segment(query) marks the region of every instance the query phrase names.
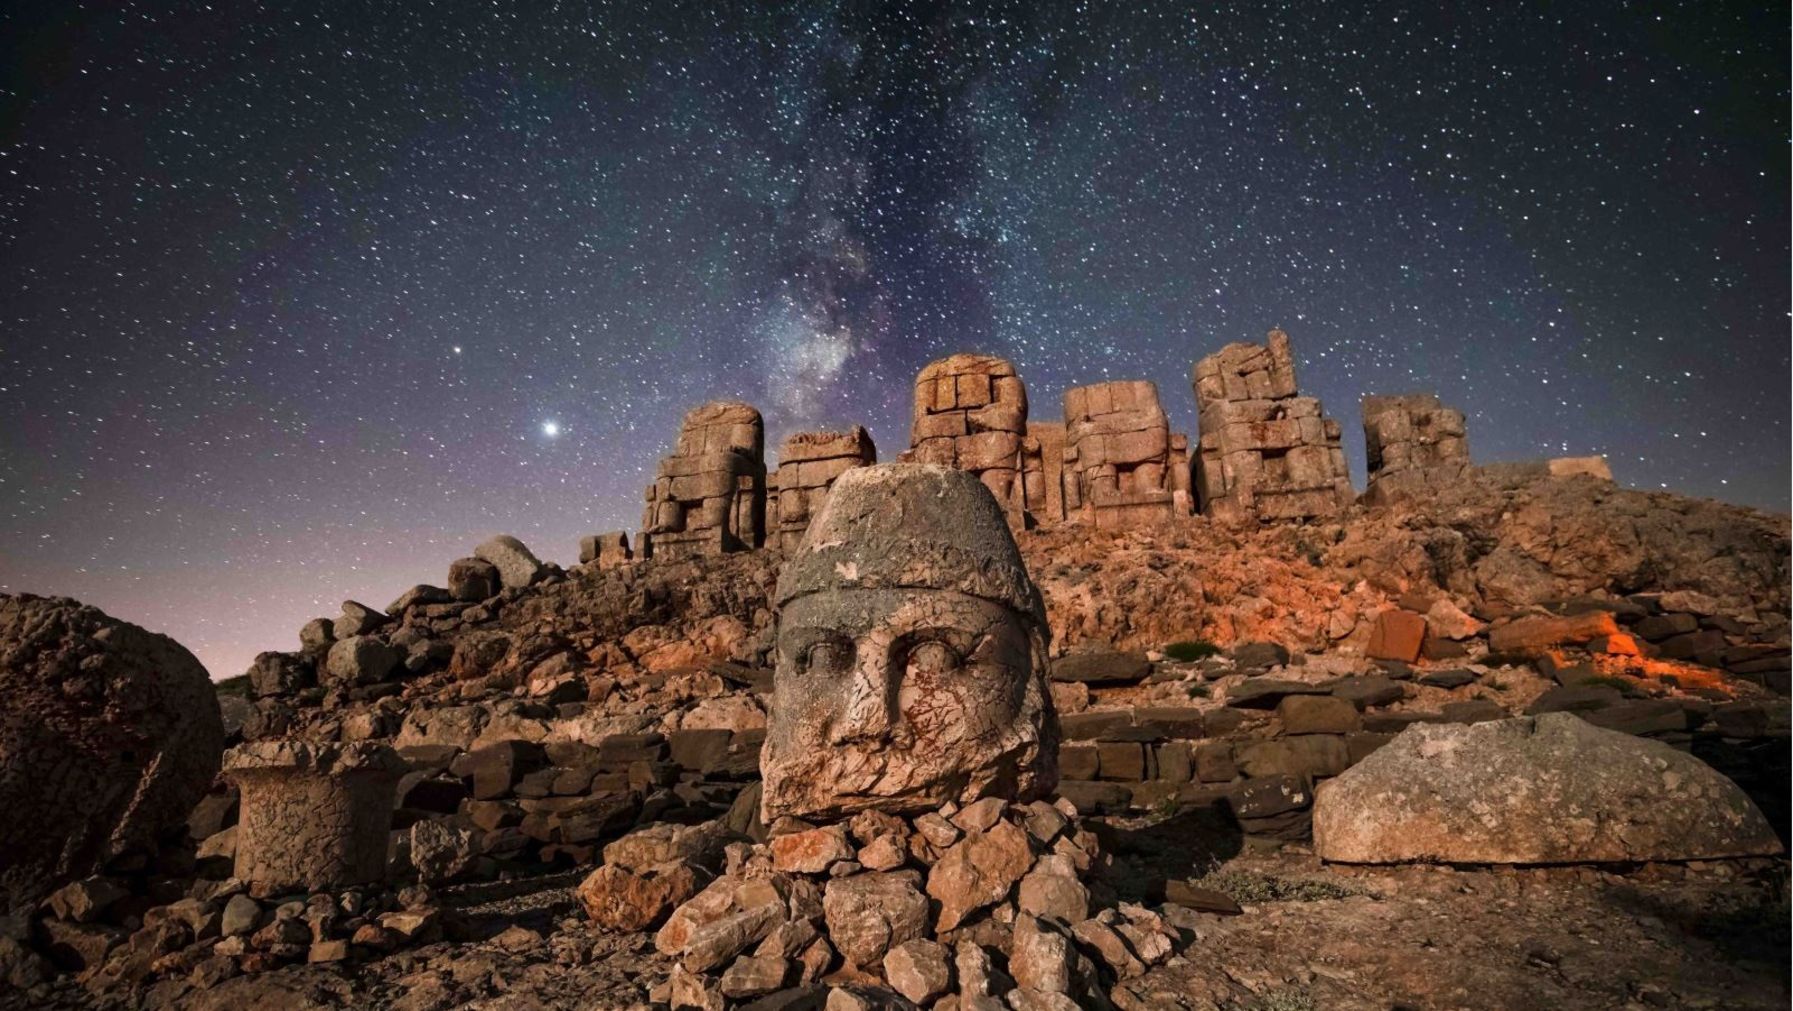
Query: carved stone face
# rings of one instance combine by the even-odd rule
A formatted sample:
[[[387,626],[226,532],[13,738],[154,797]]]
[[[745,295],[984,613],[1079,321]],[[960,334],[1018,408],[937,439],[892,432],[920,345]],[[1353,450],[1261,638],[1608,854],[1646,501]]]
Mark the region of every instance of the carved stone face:
[[[812,594],[787,603],[780,618],[772,721],[763,758],[766,816],[836,816],[867,808],[899,812],[930,810],[947,800],[969,800],[991,795],[1014,797],[1033,787],[1040,743],[1044,641],[1018,613],[1000,604],[949,589],[855,589]]]

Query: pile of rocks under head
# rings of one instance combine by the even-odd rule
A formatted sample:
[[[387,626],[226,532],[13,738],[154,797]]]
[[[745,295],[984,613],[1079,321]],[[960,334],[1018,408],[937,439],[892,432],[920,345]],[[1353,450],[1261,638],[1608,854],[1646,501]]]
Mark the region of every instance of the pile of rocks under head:
[[[589,915],[604,926],[640,929],[658,925],[653,946],[677,964],[650,997],[673,1008],[830,1009],[929,1008],[935,1011],[1051,1011],[1134,1005],[1138,999],[1114,983],[1136,977],[1170,957],[1188,938],[1163,914],[1117,899],[1100,881],[1105,858],[1095,834],[1064,799],[1017,804],[991,798],[908,817],[867,810],[844,822],[817,827],[796,819],[780,819],[765,842],[729,841],[718,823],[691,827],[657,826],[606,846],[604,863],[577,891]]]

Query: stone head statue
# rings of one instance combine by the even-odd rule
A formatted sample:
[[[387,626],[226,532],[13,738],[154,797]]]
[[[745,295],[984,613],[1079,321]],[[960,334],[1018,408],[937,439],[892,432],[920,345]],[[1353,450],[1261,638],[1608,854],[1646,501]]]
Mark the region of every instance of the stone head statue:
[[[832,818],[867,808],[906,814],[990,796],[1026,801],[1055,788],[1058,726],[1046,682],[1048,631],[1041,595],[1028,576],[1000,505],[977,477],[962,471],[924,464],[888,464],[851,469],[837,480],[779,580],[775,687],[768,735],[762,755],[764,817]]]

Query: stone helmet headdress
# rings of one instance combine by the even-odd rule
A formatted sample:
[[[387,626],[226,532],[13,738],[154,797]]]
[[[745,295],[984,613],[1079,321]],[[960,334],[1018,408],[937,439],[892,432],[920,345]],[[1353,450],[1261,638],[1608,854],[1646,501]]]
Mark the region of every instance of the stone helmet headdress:
[[[779,607],[808,594],[841,589],[929,589],[959,592],[1006,606],[1023,617],[1044,643],[1048,627],[1042,597],[1027,572],[1003,512],[993,494],[971,473],[934,465],[897,463],[850,469],[834,481],[825,504],[781,574],[775,599]]]

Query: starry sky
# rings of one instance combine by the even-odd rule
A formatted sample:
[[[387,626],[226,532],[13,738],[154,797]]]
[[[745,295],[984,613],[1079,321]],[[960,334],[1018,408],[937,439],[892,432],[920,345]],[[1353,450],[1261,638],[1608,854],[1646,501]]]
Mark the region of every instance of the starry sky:
[[[0,24],[0,590],[73,595],[184,642],[218,678],[240,673],[258,650],[296,648],[297,627],[352,597],[380,606],[501,530],[568,564],[581,534],[638,525],[642,490],[687,408],[712,397],[744,397],[766,412],[769,445],[798,429],[865,423],[887,459],[906,445],[911,377],[927,360],[962,349],[995,352],[1018,363],[1038,417],[1056,417],[1065,387],[1110,378],[1153,378],[1178,429],[1194,431],[1191,360],[1279,325],[1293,336],[1301,385],[1342,422],[1361,488],[1360,395],[1431,390],[1466,411],[1478,461],[1604,452],[1620,482],[1786,510],[1789,497],[1788,36],[1784,6],[1732,2],[1416,4],[962,3],[131,3],[9,3]]]

